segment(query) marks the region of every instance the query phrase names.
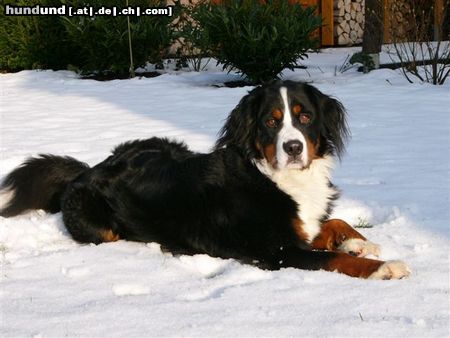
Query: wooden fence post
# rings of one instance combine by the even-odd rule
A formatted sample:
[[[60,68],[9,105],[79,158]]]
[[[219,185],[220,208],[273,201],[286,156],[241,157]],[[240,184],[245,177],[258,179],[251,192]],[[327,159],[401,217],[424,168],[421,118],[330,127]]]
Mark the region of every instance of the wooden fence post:
[[[434,34],[434,39],[435,41],[439,41],[443,39],[443,31],[444,7],[444,0],[435,0],[434,7],[434,30],[433,28]]]
[[[334,6],[332,0],[321,0],[321,8],[320,6],[322,19],[321,36],[321,45],[334,45]]]

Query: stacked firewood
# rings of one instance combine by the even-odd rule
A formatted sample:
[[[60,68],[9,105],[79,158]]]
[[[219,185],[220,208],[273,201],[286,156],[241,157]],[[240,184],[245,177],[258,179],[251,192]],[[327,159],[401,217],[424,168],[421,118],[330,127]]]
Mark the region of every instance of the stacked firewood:
[[[335,30],[334,35],[338,45],[352,45],[362,42],[364,25],[364,10],[365,0],[334,0],[334,24]]]
[[[420,19],[425,19],[429,13],[430,9],[422,15],[418,17],[414,18],[411,6],[411,1],[400,0],[396,0],[385,7],[385,12],[386,20],[388,24],[389,31],[391,38],[397,41],[402,41],[407,40],[408,36],[410,36],[409,31],[413,28],[412,25],[416,23],[417,24]],[[425,10],[425,8],[421,8],[421,4],[419,2],[414,6],[415,11],[420,13]]]

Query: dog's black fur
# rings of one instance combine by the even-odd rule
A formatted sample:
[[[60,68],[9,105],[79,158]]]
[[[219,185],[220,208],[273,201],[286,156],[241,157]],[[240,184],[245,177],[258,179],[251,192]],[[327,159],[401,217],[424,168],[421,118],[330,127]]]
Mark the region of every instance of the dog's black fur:
[[[299,205],[256,167],[253,161],[263,156],[258,146],[266,146],[276,139],[276,130],[267,128],[263,122],[271,107],[279,102],[278,88],[285,85],[291,94],[290,99],[301,101],[304,109],[310,114],[311,124],[298,126],[317,147],[316,159],[328,155],[341,155],[347,134],[344,109],[340,103],[308,85],[285,81],[258,87],[244,97],[228,118],[214,150],[207,154],[193,153],[182,143],[156,138],[128,142],[117,147],[107,159],[91,168],[73,158],[44,155],[30,159],[7,176],[2,185],[2,190],[15,192],[12,199],[0,213],[3,217],[10,217],[31,209],[42,209],[53,213],[62,210],[64,223],[75,240],[84,243],[99,243],[119,238],[134,241],[161,243],[163,249],[178,254],[190,254],[203,253],[218,257],[238,259],[243,262],[271,269],[289,266],[308,269],[322,269],[337,253],[322,251],[312,251],[308,242],[295,231],[292,223],[298,216]]]

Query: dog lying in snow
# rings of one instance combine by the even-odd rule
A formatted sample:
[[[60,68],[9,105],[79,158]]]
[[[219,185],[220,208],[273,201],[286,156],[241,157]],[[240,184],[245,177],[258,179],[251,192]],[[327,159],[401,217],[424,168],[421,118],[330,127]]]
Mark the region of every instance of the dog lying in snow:
[[[156,138],[128,142],[118,146],[107,159],[91,168],[73,158],[47,155],[29,159],[5,178],[1,190],[10,197],[2,207],[0,213],[4,217],[11,217],[33,209],[42,209],[51,213],[62,211],[65,226],[76,241],[83,243],[98,243],[122,240],[160,243],[162,248],[175,254],[206,254],[217,257],[232,258],[267,269],[290,267],[302,269],[336,271],[355,277],[378,279],[396,279],[408,276],[411,270],[401,261],[385,261],[363,258],[369,254],[378,256],[379,248],[343,221],[329,218],[333,203],[338,197],[338,191],[330,180],[334,157],[342,154],[347,133],[344,108],[338,101],[322,93],[311,85],[289,81],[278,81],[254,89],[242,99],[229,116],[213,151],[206,154],[192,152],[182,143]]]

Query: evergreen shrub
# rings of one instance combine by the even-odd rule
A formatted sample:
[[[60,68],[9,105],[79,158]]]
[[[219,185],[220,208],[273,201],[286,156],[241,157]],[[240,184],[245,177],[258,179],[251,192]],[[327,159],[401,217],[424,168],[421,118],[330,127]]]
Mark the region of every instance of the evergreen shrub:
[[[201,39],[207,38],[213,57],[226,68],[235,68],[249,79],[253,83],[263,83],[278,77],[284,68],[292,69],[297,65],[298,60],[307,57],[306,51],[317,46],[318,42],[313,36],[313,31],[321,26],[321,18],[315,15],[315,8],[311,7],[303,8],[299,3],[286,0],[224,0],[219,2],[203,1],[196,5],[192,11],[191,16],[202,30]],[[195,39],[191,42],[195,44]]]

